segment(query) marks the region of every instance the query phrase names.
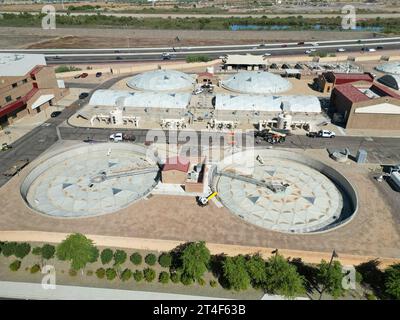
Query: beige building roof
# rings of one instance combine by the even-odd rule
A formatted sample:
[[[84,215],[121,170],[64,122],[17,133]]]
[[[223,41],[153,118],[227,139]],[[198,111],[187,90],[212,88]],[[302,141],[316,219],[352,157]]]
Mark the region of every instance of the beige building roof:
[[[263,58],[263,56],[259,56],[248,54],[244,55],[229,55],[227,56],[225,64],[230,65],[266,65],[266,61]]]

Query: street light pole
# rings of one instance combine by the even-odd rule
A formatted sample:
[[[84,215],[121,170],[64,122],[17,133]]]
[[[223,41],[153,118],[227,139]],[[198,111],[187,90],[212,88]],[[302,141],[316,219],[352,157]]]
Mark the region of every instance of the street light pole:
[[[333,250],[330,261],[328,267],[328,275],[329,273],[329,272],[331,268],[334,256],[335,257],[339,257],[335,250]],[[321,300],[323,293],[326,289],[327,285],[326,287],[326,283],[325,281],[324,286],[320,293],[319,300]]]

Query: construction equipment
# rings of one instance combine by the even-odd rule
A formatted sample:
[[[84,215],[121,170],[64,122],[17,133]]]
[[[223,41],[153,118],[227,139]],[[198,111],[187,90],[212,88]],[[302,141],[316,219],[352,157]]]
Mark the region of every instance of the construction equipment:
[[[217,192],[212,192],[211,194],[206,197],[200,196],[196,198],[197,201],[199,205],[204,207],[205,206],[209,203],[209,201],[217,195]]]
[[[149,167],[145,168],[128,170],[124,170],[111,172],[102,171],[97,175],[90,178],[90,184],[92,185],[95,183],[100,183],[106,180],[119,178],[124,177],[137,175],[150,173],[159,171],[159,167]]]
[[[264,129],[264,130],[256,132],[254,136],[259,137],[272,144],[281,143],[285,142],[287,134],[276,131],[269,129]]]

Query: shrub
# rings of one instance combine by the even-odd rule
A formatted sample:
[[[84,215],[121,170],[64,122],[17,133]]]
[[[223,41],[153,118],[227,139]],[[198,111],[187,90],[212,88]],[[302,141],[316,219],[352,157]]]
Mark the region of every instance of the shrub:
[[[159,278],[159,282],[165,284],[169,282],[170,276],[169,278],[169,273],[164,271],[160,273]]]
[[[77,275],[77,271],[73,269],[70,269],[69,271],[69,275],[72,276],[76,276]]]
[[[86,273],[87,276],[92,276],[93,275],[93,271],[92,270],[88,270]]]
[[[10,264],[9,267],[11,271],[17,271],[19,270],[21,265],[21,261],[20,260],[16,260]]]
[[[96,270],[96,275],[99,279],[103,279],[105,276],[105,270],[104,268],[100,268]]]
[[[14,253],[16,257],[22,259],[30,253],[31,249],[31,248],[30,244],[26,243],[20,243],[15,246],[15,253]]]
[[[187,63],[200,62],[207,62],[211,60],[208,56],[204,55],[190,55],[186,57],[186,61]]]
[[[44,259],[48,260],[54,258],[55,252],[55,246],[49,244],[45,244],[41,249],[41,254],[43,258]]]
[[[107,248],[107,249],[102,250],[100,257],[101,261],[103,265],[108,264],[113,258],[114,254],[112,250]]]
[[[42,254],[42,248],[40,247],[34,247],[32,250],[32,254],[37,256],[41,256]]]
[[[107,280],[113,280],[115,279],[117,274],[115,270],[116,269],[110,268],[109,267],[106,271],[106,276]]]
[[[142,256],[137,252],[133,253],[130,257],[130,261],[135,265],[140,265],[142,262]]]
[[[222,263],[223,275],[228,285],[229,289],[234,289],[235,291],[246,290],[250,285],[251,279],[246,269],[246,261],[244,256],[240,255],[233,257],[226,257]]]
[[[136,270],[133,274],[133,278],[134,278],[136,282],[138,282],[142,281],[144,276],[143,277],[143,272],[139,270]]]
[[[157,259],[157,257],[153,254],[151,253],[147,255],[146,254],[145,261],[148,265],[152,266],[156,263]]]
[[[217,281],[215,280],[210,280],[210,282],[209,282],[211,287],[213,288],[217,287]]]
[[[35,273],[39,272],[41,269],[39,265],[37,264],[33,265],[30,269],[30,273],[34,274]]]
[[[187,275],[183,274],[181,277],[181,283],[185,285],[185,286],[190,285],[193,283],[193,278],[192,278]]]
[[[203,278],[199,278],[197,281],[200,286],[204,286],[205,284],[205,280]]]
[[[144,278],[147,282],[151,282],[156,278],[156,274],[155,270],[154,270],[150,268],[146,268],[146,270],[145,268],[143,272],[144,274]]]
[[[394,298],[398,300],[400,299],[400,264],[394,264],[387,268],[384,273],[384,278],[385,292]]]
[[[126,261],[127,257],[127,255],[125,251],[121,250],[116,250],[114,254],[114,266],[120,265],[124,263]]]
[[[366,296],[367,300],[377,300],[377,297],[372,293],[367,293]]]
[[[204,242],[194,242],[188,244],[182,251],[179,256],[179,260],[181,265],[182,274],[184,274],[187,278],[191,278],[193,283],[193,280],[201,278],[208,268],[210,261],[210,253]],[[185,282],[189,281],[186,278]]]
[[[5,242],[2,247],[2,252],[5,257],[10,257],[10,256],[15,254],[15,251],[17,244],[16,242]]]
[[[120,277],[122,281],[127,281],[132,277],[132,273],[130,269],[126,269],[121,273],[121,277]]]
[[[171,273],[170,278],[173,283],[179,283],[181,279],[179,278],[181,278],[179,273],[175,272],[176,273]]]
[[[78,71],[82,70],[82,69],[72,66],[60,66],[55,69],[55,73],[59,73],[73,71]]]
[[[161,266],[165,268],[169,268],[171,266],[172,262],[172,258],[171,254],[167,253],[164,253],[160,255],[158,260],[160,265]]]
[[[335,299],[343,295],[345,290],[342,285],[343,274],[342,273],[342,267],[339,261],[334,261],[329,268],[329,263],[323,260],[322,260],[318,267],[318,271],[317,278],[318,282],[323,286],[328,293],[332,295]]]

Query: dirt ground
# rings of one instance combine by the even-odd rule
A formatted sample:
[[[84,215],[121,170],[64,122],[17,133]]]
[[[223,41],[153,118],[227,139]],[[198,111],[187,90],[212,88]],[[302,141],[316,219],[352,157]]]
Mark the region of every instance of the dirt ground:
[[[43,231],[72,233],[79,232],[87,234],[139,238],[187,241],[203,240],[212,243],[324,252],[330,252],[334,249],[343,254],[364,255],[377,257],[398,258],[400,254],[400,228],[395,217],[398,213],[398,208],[388,201],[371,179],[368,167],[351,164],[338,164],[328,158],[325,150],[308,150],[304,153],[324,161],[338,170],[348,178],[356,188],[360,200],[358,212],[351,222],[335,230],[319,234],[286,234],[270,231],[245,222],[224,208],[218,208],[213,204],[205,208],[197,206],[194,198],[183,196],[171,196],[155,195],[146,200],[141,200],[122,210],[111,214],[91,218],[71,219],[52,218],[39,214],[27,207],[19,192],[19,186],[25,174],[29,173],[30,167],[25,168],[20,177],[16,177],[0,189],[0,217],[1,221],[0,230],[4,231],[21,230]]]
[[[166,30],[150,30],[98,28],[58,28],[54,30],[45,30],[38,28],[22,28],[0,27],[0,48],[95,48],[128,47],[186,46],[238,44],[255,44],[263,42],[296,42],[302,40],[340,40],[359,38],[372,38],[373,34],[369,32],[309,31],[310,32],[296,31],[218,31]],[[174,40],[178,35],[180,42]]]

